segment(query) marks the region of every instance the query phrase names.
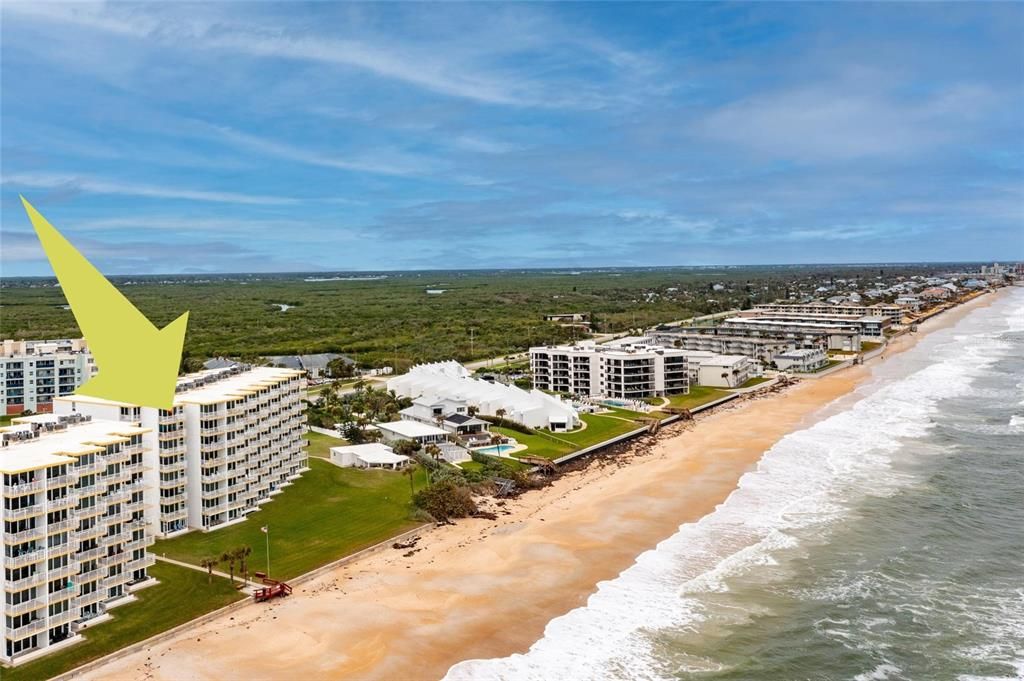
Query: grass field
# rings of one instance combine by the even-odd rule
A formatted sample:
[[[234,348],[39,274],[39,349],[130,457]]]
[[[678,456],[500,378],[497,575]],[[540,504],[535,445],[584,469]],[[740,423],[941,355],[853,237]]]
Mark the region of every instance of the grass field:
[[[149,569],[149,574],[158,579],[160,583],[137,592],[137,601],[119,607],[111,611],[112,619],[87,629],[85,633],[86,640],[61,651],[16,668],[0,670],[0,677],[5,681],[24,681],[50,678],[207,613],[244,597],[230,585],[227,579],[215,577],[209,585],[207,575],[190,569],[159,562]]]
[[[811,373],[817,373],[825,371],[832,368],[837,365],[842,363],[845,360],[828,360],[824,365],[812,371]]]
[[[691,385],[689,393],[685,395],[675,395],[670,397],[670,407],[692,409],[730,394],[730,391],[716,388],[696,385]]]
[[[304,436],[310,443],[306,450],[309,456],[319,458],[330,459],[330,448],[347,444],[347,440],[336,438],[309,430]]]
[[[585,414],[580,417],[587,423],[587,428],[570,433],[548,433],[527,435],[510,429],[493,426],[492,431],[514,438],[520,443],[527,446],[526,450],[511,454],[515,456],[522,455],[556,459],[583,448],[593,445],[638,428],[643,425],[635,421],[613,416],[590,414]],[[613,410],[621,415],[636,414],[625,410]]]
[[[770,380],[769,378],[764,376],[758,377],[752,377],[742,384],[738,389],[743,389],[752,387],[760,384]]]
[[[534,456],[551,459],[558,458],[573,451],[575,447],[568,443],[554,440],[539,434],[528,435],[506,428],[492,426],[491,431],[516,439],[520,443],[527,446],[527,450],[511,454],[514,456],[521,455]]]
[[[337,467],[322,459],[310,458],[311,470],[242,523],[208,533],[195,532],[159,542],[151,549],[153,553],[195,564],[208,556],[219,556],[222,552],[244,545],[251,546],[250,571],[266,569],[266,536],[260,530],[261,526],[270,526],[271,575],[277,578],[289,579],[402,532],[416,525],[409,517],[411,497],[409,479],[400,473],[388,471],[368,471]],[[418,472],[416,482],[417,490],[426,483],[423,474]]]

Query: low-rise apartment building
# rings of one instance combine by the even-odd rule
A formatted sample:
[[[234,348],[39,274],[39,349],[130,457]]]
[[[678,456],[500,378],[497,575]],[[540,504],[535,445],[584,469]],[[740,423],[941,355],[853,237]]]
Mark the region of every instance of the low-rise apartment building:
[[[164,410],[79,395],[61,398],[54,403],[57,413],[79,412],[101,418],[141,423],[148,430],[146,438],[151,458],[146,482],[154,497],[145,517],[156,535],[171,536],[193,530],[207,531],[242,521],[308,469],[307,456],[303,449],[306,418],[304,412],[305,379],[302,371],[268,367],[240,366],[200,372],[179,378],[173,409]]]
[[[573,345],[533,347],[529,352],[534,385],[538,389],[584,396],[623,399],[641,399],[648,397],[687,393],[689,384],[686,353],[678,349],[646,344],[607,346],[598,345],[591,341],[584,341]]]
[[[826,352],[818,347],[813,349],[799,349],[787,351],[776,356],[774,360],[777,368],[781,371],[808,372],[814,371],[824,366],[828,361]]]
[[[54,398],[72,393],[96,373],[97,367],[84,339],[59,339],[55,340],[3,340],[0,346],[0,402],[6,414],[13,415],[25,412],[42,413],[51,412]]]
[[[827,317],[856,317],[879,316],[884,317],[894,324],[900,324],[905,310],[901,305],[881,303],[869,306],[863,305],[815,303],[769,303],[756,305],[752,308],[754,313],[760,315],[776,314],[807,315],[823,315]]]
[[[652,334],[654,341],[662,345],[689,351],[705,352],[727,355],[743,355],[768,365],[777,354],[796,347],[805,342],[788,339],[780,339],[746,335],[729,335],[714,327],[670,327],[656,330]]]
[[[812,313],[765,313],[754,316],[742,316],[735,319],[748,319],[769,320],[781,322],[803,322],[833,324],[856,331],[864,338],[875,340],[884,339],[884,330],[890,326],[889,318],[875,315],[855,316],[831,315]]]
[[[749,357],[738,355],[714,355],[716,356],[701,359],[698,374],[699,385],[722,388],[736,388],[741,386],[749,380],[753,374],[753,363]]]
[[[63,415],[38,415],[16,418],[11,426],[0,428],[0,492],[4,501],[0,509],[3,532],[4,645],[0,658],[9,663],[19,657],[42,652],[77,637],[79,626],[104,615],[108,608],[131,600],[131,590],[149,582],[148,569],[154,558],[147,550],[154,538],[146,530],[146,429],[119,420],[96,420],[77,414]]]
[[[829,321],[797,321],[777,319],[767,319],[752,317],[730,317],[717,327],[719,331],[729,335],[757,336],[779,339],[816,346],[824,343],[829,350],[859,351],[861,346],[861,338],[858,324]]]

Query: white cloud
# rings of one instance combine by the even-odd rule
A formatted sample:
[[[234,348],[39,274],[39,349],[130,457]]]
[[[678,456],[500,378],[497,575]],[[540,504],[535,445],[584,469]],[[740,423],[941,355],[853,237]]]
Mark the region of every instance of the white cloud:
[[[97,194],[134,196],[143,198],[176,199],[207,202],[230,203],[254,205],[286,205],[299,203],[297,199],[283,197],[168,187],[83,176],[41,173],[21,173],[3,176],[0,184],[32,189],[46,189]]]

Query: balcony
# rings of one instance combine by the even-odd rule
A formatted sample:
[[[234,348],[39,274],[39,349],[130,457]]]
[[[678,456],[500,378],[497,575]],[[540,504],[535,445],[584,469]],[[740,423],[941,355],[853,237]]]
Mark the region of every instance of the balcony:
[[[36,610],[45,607],[45,602],[41,599],[37,598],[32,600],[24,601],[15,605],[9,603],[5,605],[5,612],[6,616],[15,616]]]
[[[155,543],[155,537],[147,535],[142,538],[125,543],[124,548],[125,552],[128,553],[138,549],[142,549],[151,546]]]
[[[80,562],[84,562],[89,560],[98,559],[104,555],[105,555],[105,550],[97,546],[97,547],[79,551],[75,555],[75,559]]]
[[[46,534],[55,534],[61,532],[70,531],[78,527],[78,522],[77,517],[74,519],[68,519],[57,522],[49,523],[46,528]]]
[[[4,520],[16,520],[25,519],[41,515],[45,512],[41,504],[36,504],[31,506],[13,510],[5,509],[4,514]]]
[[[55,499],[48,500],[47,505],[49,511],[53,511],[72,508],[77,505],[78,499],[77,495],[71,494],[66,495]]]
[[[125,564],[125,571],[129,573],[136,570],[148,568],[155,564],[156,558],[151,554],[146,554],[146,556],[140,559],[133,560]]]
[[[5,633],[8,639],[16,640],[30,636],[46,630],[47,626],[45,618],[40,618],[18,627],[5,627]]]
[[[186,462],[182,459],[174,462],[165,464],[161,463],[160,470],[163,473],[169,473],[183,471],[186,469]]]
[[[97,538],[105,533],[106,529],[103,524],[97,522],[96,524],[88,528],[74,532],[73,536],[75,540],[81,542],[93,538]]]
[[[90,582],[103,577],[106,573],[106,569],[98,567],[79,574],[72,580],[76,586]]]
[[[4,496],[11,497],[19,496],[44,490],[46,484],[41,480],[23,483],[4,487]]]
[[[4,543],[12,545],[20,544],[32,540],[41,538],[45,536],[46,532],[42,527],[37,527],[28,529],[15,533],[4,533]]]
[[[44,571],[39,571],[22,579],[7,581],[5,583],[5,587],[7,591],[12,592],[20,591],[25,589],[45,583],[49,578]]]
[[[103,601],[105,598],[105,594],[102,590],[98,589],[95,591],[76,597],[74,604],[76,609],[84,607]]]

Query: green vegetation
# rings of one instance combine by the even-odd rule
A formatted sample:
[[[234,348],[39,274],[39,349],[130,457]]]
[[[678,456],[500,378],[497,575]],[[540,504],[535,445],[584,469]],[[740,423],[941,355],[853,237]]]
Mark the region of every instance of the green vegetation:
[[[554,436],[537,432],[531,435],[521,433],[508,428],[493,426],[490,431],[513,438],[522,444],[527,446],[527,449],[520,452],[512,453],[512,456],[526,455],[552,459],[556,459],[573,451],[577,448],[567,442],[554,439]]]
[[[530,435],[505,427],[492,426],[491,431],[516,439],[519,443],[527,446],[526,450],[512,453],[512,457],[521,456],[532,456],[550,459],[556,459],[578,450],[585,448],[638,428],[644,424],[632,419],[647,416],[661,417],[660,413],[644,415],[626,410],[611,409],[616,415],[585,414],[580,417],[587,424],[586,428],[567,433],[552,433],[545,431],[535,431]]]
[[[198,565],[206,557],[215,556],[239,546],[251,546],[250,570],[264,571],[266,567],[266,536],[259,530],[263,526],[270,526],[271,575],[279,579],[288,579],[401,533],[417,524],[409,518],[411,493],[408,478],[396,472],[339,468],[322,459],[310,458],[310,471],[242,523],[207,533],[196,532],[159,542],[151,549],[154,553]],[[425,477],[419,472],[414,480],[417,491],[425,484]]]
[[[0,676],[5,681],[23,681],[50,678],[181,624],[245,597],[228,583],[228,579],[216,577],[209,584],[207,575],[202,572],[158,561],[148,572],[161,583],[139,591],[136,595],[137,601],[119,607],[111,611],[112,619],[88,628],[84,634],[86,640],[61,651],[15,668],[0,670]]]
[[[306,450],[309,456],[319,458],[326,459],[330,459],[330,448],[348,444],[347,440],[336,438],[309,430],[304,436],[310,443]]]
[[[861,353],[869,353],[879,348],[882,344],[881,342],[863,341],[861,343]]]
[[[542,320],[545,314],[572,311],[591,313],[595,332],[616,332],[784,298],[795,290],[813,291],[823,277],[878,277],[879,269],[854,266],[802,266],[798,267],[587,269],[577,274],[548,271],[391,272],[385,278],[344,281],[306,281],[302,274],[223,275],[110,277],[113,282],[145,314],[161,328],[187,310],[191,311],[185,349],[189,358],[341,352],[365,366],[397,365],[400,370],[415,362],[449,359],[466,360],[510,355],[533,345],[567,341],[580,336],[582,331]],[[6,279],[2,280],[3,313],[0,317],[0,338],[55,338],[81,335],[62,293],[52,279]],[[930,272],[929,267],[901,266],[898,273],[905,275]],[[425,288],[446,288],[442,296],[426,296]],[[283,313],[273,304],[283,302],[295,306]],[[716,282],[725,285],[723,290],[712,289]]]
[[[742,384],[738,389],[743,389],[752,387],[760,384],[770,380],[769,378],[764,376],[758,377],[752,377]]]
[[[825,371],[839,364],[846,360],[828,360],[824,365],[814,370],[810,373],[817,373]]]
[[[574,444],[576,449],[580,449],[594,445],[627,432],[634,430],[644,425],[633,420],[627,420],[618,416],[594,414],[582,414],[581,419],[587,424],[587,428],[568,433],[552,434],[559,439],[568,441]]]
[[[724,397],[730,394],[730,391],[716,388],[696,385],[691,385],[689,389],[689,393],[685,395],[674,395],[669,398],[669,407],[691,409]]]

